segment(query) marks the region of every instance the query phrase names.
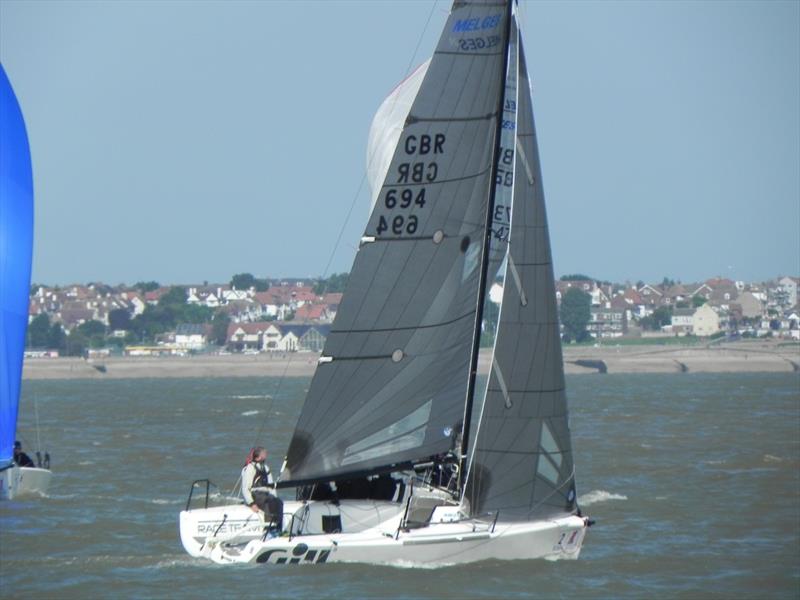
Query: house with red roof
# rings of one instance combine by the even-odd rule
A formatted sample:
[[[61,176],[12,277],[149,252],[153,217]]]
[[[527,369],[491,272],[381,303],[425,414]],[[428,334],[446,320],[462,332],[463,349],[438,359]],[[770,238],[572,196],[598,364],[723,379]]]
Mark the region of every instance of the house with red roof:
[[[307,303],[297,308],[295,312],[294,321],[301,322],[307,322],[311,321],[322,322],[329,322],[332,320],[328,312],[327,305],[323,304],[309,304]]]

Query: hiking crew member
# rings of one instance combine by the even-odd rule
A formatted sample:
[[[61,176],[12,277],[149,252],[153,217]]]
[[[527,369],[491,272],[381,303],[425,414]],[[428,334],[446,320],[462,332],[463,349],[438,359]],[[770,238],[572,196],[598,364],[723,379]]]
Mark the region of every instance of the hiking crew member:
[[[26,453],[22,451],[22,447],[20,441],[15,441],[13,449],[13,461],[20,467],[35,467],[35,463],[33,461]]]
[[[256,447],[251,452],[247,462],[242,471],[242,494],[246,503],[256,514],[260,509],[264,512],[268,519],[273,521],[278,530],[282,530],[283,514],[283,501],[274,494],[275,485],[269,468],[266,463],[267,451],[262,447]]]

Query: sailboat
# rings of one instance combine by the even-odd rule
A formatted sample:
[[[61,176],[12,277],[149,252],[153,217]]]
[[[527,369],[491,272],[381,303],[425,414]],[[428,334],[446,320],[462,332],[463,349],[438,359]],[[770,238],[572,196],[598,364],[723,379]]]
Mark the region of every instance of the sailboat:
[[[576,559],[590,524],[577,503],[553,273],[527,67],[513,2],[455,0],[433,57],[394,91],[378,114],[372,135],[371,177],[378,179],[371,213],[344,294],[299,417],[277,485],[296,489],[296,500],[284,503],[283,535],[275,537],[244,504],[208,507],[208,481],[204,508],[191,509],[191,496],[179,518],[182,543],[189,553],[221,563],[313,564],[343,562],[438,566],[494,559]],[[502,293],[488,382],[478,403],[477,364],[488,287],[502,281]]]
[[[13,461],[13,449],[15,440],[25,338],[27,328],[33,239],[33,191],[30,153],[25,125],[20,108],[4,68],[0,64],[0,499],[12,499],[23,495],[46,492],[52,475],[49,469],[34,467],[19,467]]]

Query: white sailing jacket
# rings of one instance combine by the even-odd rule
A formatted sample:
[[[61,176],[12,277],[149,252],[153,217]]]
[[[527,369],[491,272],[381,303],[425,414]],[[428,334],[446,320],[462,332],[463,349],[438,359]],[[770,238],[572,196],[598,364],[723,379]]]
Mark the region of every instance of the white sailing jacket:
[[[252,495],[254,491],[273,492],[275,484],[268,465],[265,463],[259,463],[251,462],[242,469],[241,479],[242,483],[241,487],[243,498],[248,505],[252,504],[254,500]],[[267,485],[262,485],[265,481]]]

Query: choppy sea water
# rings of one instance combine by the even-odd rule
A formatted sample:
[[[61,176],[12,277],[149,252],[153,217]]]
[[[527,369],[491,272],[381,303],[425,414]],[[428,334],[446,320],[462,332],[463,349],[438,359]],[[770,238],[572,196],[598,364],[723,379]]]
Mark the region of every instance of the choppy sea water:
[[[272,378],[85,381],[25,381],[19,429],[28,449],[35,447],[35,397],[43,446],[51,451],[55,476],[49,498],[0,503],[0,595],[4,598],[195,598],[202,597],[301,598],[643,598],[647,597],[790,598],[800,597],[800,376],[794,374],[583,375],[567,377],[580,499],[584,512],[595,518],[579,561],[491,561],[467,566],[425,570],[358,565],[220,567],[182,553],[176,522],[192,479],[208,477],[226,489],[234,483],[247,448],[258,439],[271,449],[270,467],[277,473],[309,380]]]

